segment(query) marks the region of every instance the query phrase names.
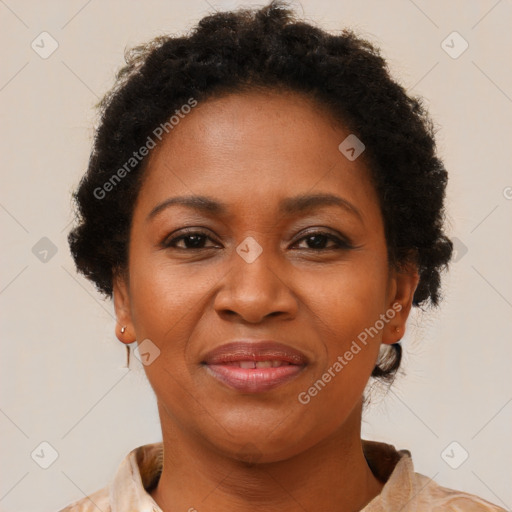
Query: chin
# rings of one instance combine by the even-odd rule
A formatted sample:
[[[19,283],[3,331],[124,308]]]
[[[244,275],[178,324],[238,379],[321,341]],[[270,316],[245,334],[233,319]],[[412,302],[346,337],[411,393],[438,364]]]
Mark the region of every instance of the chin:
[[[281,423],[274,421],[272,423],[245,425],[244,428],[232,426],[227,427],[203,436],[216,452],[221,453],[232,459],[250,464],[273,463],[289,459],[319,442],[317,435],[319,429],[313,429],[312,433],[302,432],[298,430],[296,421],[286,417],[286,422],[281,418]]]

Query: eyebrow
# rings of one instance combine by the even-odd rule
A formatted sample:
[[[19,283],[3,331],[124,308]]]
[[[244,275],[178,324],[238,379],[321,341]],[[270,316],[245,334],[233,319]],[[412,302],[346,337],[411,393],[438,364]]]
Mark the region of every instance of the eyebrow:
[[[279,214],[288,216],[301,213],[328,206],[337,206],[357,216],[362,221],[362,216],[359,210],[351,203],[345,199],[335,195],[326,193],[319,193],[315,194],[305,194],[285,199],[280,202],[279,209]],[[219,216],[227,216],[229,209],[227,205],[207,196],[195,195],[191,196],[179,196],[170,198],[160,203],[152,209],[147,217],[146,221],[150,221],[162,211],[174,205],[182,206],[202,212],[207,214]]]

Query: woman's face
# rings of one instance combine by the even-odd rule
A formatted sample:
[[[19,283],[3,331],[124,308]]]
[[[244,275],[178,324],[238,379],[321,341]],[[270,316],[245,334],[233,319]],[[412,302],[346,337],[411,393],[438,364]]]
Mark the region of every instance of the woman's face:
[[[212,99],[195,107],[150,154],[146,175],[134,211],[129,251],[128,280],[116,279],[113,296],[120,325],[127,325],[126,333],[117,335],[125,343],[137,339],[147,376],[156,394],[164,433],[175,434],[233,457],[275,462],[292,456],[349,427],[358,434],[361,397],[377,358],[380,344],[400,340],[417,280],[417,274],[397,274],[389,269],[382,215],[363,157],[350,160],[337,148],[351,133],[335,125],[323,111],[298,94],[254,93]]]

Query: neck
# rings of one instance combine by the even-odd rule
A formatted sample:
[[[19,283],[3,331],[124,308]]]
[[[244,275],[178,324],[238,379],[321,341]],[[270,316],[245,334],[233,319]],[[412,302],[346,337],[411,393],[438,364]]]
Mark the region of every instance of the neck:
[[[151,494],[164,512],[175,510],[218,510],[244,512],[258,510],[264,512],[291,512],[309,510],[330,510],[340,512],[358,512],[381,491],[383,484],[376,479],[364,458],[360,436],[361,406],[340,429],[313,447],[286,460],[268,463],[247,463],[228,457],[208,448],[203,441],[186,434],[170,422],[165,412],[161,411],[164,452],[164,467],[158,484]]]

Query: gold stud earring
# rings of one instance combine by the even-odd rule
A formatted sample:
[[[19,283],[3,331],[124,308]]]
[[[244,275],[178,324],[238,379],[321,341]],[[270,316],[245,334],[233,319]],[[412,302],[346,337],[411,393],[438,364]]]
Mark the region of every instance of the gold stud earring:
[[[121,333],[124,334],[126,330],[126,326],[123,326],[121,329]]]
[[[399,333],[400,331],[400,327],[396,326],[395,328],[395,332]]]

